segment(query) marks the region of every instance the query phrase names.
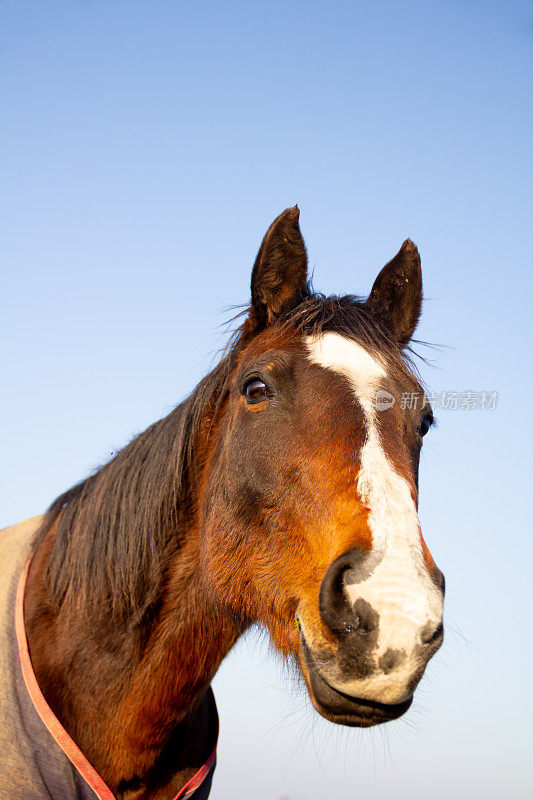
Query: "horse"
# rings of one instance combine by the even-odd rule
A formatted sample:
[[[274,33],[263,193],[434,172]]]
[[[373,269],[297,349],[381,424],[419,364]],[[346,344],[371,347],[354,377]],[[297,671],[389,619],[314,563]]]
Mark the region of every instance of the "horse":
[[[40,776],[50,793],[23,794],[20,766],[9,768],[9,796],[154,800],[207,797],[214,768],[218,721],[211,683],[223,659],[246,630],[255,623],[265,628],[276,651],[294,665],[318,714],[335,724],[365,728],[396,719],[407,711],[426,666],[442,643],[444,580],[422,536],[418,516],[418,472],[422,440],[433,424],[432,410],[424,394],[410,345],[422,307],[422,277],[419,251],[409,238],[379,273],[367,298],[315,293],[308,278],[306,250],[296,205],[280,214],[266,231],[251,273],[251,300],[219,363],[171,413],[136,437],[99,470],[54,501],[44,517],[5,530],[0,542],[16,551],[12,600],[1,605],[15,614],[16,658],[7,659],[17,681],[19,705],[39,719],[38,736],[47,736],[57,750],[40,759]],[[69,763],[72,794],[52,794],[45,771],[60,754]],[[404,392],[420,398],[420,403],[401,403]]]

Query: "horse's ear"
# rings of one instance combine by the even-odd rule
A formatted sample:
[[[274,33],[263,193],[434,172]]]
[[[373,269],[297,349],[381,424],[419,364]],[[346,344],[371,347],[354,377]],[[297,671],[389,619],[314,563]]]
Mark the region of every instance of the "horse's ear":
[[[258,330],[272,323],[279,314],[284,304],[300,295],[306,283],[307,277],[307,257],[305,245],[299,226],[299,208],[295,206],[284,211],[277,217],[266,232],[255,261],[251,279],[251,304],[249,322],[249,327]]]
[[[420,316],[422,301],[422,284],[421,261],[417,248],[411,240],[407,238],[402,245],[399,251],[393,259],[385,265],[376,278],[371,292],[366,302],[400,345],[406,345],[410,340],[416,328]]]

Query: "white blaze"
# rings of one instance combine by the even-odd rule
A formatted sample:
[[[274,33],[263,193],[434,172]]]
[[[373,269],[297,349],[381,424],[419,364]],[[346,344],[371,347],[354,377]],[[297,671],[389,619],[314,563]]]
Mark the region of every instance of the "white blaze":
[[[376,565],[367,579],[345,586],[352,605],[359,597],[370,604],[380,616],[378,642],[373,655],[377,667],[379,659],[389,648],[404,651],[405,657],[400,666],[387,675],[378,670],[367,678],[340,683],[336,688],[359,697],[393,703],[401,701],[406,694],[408,680],[417,667],[416,653],[421,629],[428,623],[436,628],[442,616],[442,597],[429,576],[423,560],[418,515],[408,482],[396,472],[382,448],[376,423],[375,398],[380,379],[386,378],[385,368],[362,347],[338,334],[329,332],[318,337],[308,337],[307,344],[311,361],[342,374],[350,380],[356,397],[364,412],[367,428],[367,437],[360,455],[360,469],[357,488],[360,498],[369,510],[368,522],[372,535],[371,561]]]

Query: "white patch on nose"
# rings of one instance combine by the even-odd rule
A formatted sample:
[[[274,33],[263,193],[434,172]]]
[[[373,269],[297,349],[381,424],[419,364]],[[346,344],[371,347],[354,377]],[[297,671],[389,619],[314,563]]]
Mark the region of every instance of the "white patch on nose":
[[[367,437],[360,454],[360,467],[357,488],[361,500],[369,510],[368,522],[372,535],[372,563],[377,565],[365,580],[346,585],[346,592],[353,605],[361,597],[379,614],[379,632],[377,645],[372,654],[377,672],[363,679],[339,682],[336,688],[359,697],[393,703],[402,701],[408,690],[409,679],[418,667],[419,632],[428,624],[436,628],[442,617],[442,596],[431,579],[424,564],[418,515],[409,485],[394,469],[382,447],[376,422],[375,396],[381,379],[387,377],[384,367],[361,346],[335,333],[329,332],[320,336],[306,338],[309,355],[312,362],[340,373],[349,379],[364,413],[367,429]],[[389,650],[401,651],[403,655],[400,665],[387,675],[379,669],[379,658]]]

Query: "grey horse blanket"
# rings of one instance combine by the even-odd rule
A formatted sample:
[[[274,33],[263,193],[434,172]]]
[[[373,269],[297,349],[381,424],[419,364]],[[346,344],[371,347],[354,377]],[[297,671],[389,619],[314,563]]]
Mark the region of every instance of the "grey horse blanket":
[[[84,756],[57,719],[40,691],[31,665],[24,625],[23,609],[24,589],[33,538],[43,518],[37,517],[0,531],[0,796],[0,800],[115,800],[114,795]],[[206,800],[209,794],[216,761],[215,750],[208,760],[172,800]]]

